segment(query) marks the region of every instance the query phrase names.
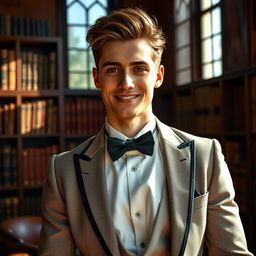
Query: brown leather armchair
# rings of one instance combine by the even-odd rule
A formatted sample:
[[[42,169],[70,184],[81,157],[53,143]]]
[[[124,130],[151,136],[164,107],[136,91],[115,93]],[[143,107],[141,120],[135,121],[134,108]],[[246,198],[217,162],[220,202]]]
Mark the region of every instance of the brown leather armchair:
[[[22,217],[17,217],[4,220],[0,224],[0,240],[3,247],[4,247],[5,253],[9,253],[24,252],[28,253],[32,255],[37,255],[38,247],[40,236],[41,225],[42,225],[41,217],[33,216],[20,216]]]

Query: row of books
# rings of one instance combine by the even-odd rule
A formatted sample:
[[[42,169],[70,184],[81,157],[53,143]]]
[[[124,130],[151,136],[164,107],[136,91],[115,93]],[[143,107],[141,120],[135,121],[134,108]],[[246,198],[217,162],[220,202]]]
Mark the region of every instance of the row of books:
[[[50,24],[49,20],[32,18],[28,17],[18,16],[13,16],[6,14],[1,14],[0,17],[0,35],[9,35],[30,36],[50,36]]]
[[[32,100],[22,103],[21,108],[21,134],[52,134],[57,133],[58,127],[57,128],[58,118],[58,107],[54,104],[54,100],[50,98],[51,99]]]
[[[10,218],[19,216],[20,214],[23,216],[40,216],[41,214],[41,206],[40,208],[41,195],[35,194],[31,194],[33,195],[28,195],[24,197],[23,202],[22,208],[22,212],[20,212],[20,201],[18,196],[9,196],[1,198],[0,199],[0,221]]]
[[[65,100],[65,134],[96,134],[99,129],[104,122],[105,118],[105,111],[101,100],[97,99],[79,98],[71,100]]]
[[[218,87],[209,86],[205,87],[195,88],[194,98],[191,93],[181,95],[177,95],[175,99],[175,117],[176,127],[188,131],[193,131],[197,133],[212,134],[219,133],[221,128],[220,103],[220,91]]]
[[[254,76],[252,80],[251,98],[252,107],[251,111],[252,109],[252,130],[255,134],[256,132],[256,76]]]
[[[0,221],[13,217],[15,217],[19,215],[19,204],[20,202],[18,197],[16,196],[12,196],[8,197],[0,198]]]
[[[56,77],[56,51],[45,52],[25,51],[21,51],[22,75],[22,90],[43,90],[48,89],[52,90],[57,88]],[[17,66],[15,50],[5,48],[0,50],[0,90],[17,90]]]
[[[209,86],[205,86],[207,87],[203,87],[197,88],[195,90],[195,121],[193,125],[195,125],[196,132],[202,133],[205,134],[212,134],[219,133],[221,128],[220,103],[220,89],[217,87]]]
[[[23,200],[22,215],[29,216],[41,216],[41,194],[35,193],[27,195],[23,198]]]
[[[9,49],[3,48],[5,49],[0,49],[0,89],[3,90],[15,90],[16,88],[16,59],[15,50],[11,49]]]
[[[47,52],[47,53],[31,51],[21,51],[22,69],[22,90],[41,90],[48,89],[52,90],[57,88],[56,77],[56,52],[54,51]]]
[[[8,186],[17,185],[18,178],[17,175],[17,155],[16,148],[10,145],[1,145],[0,148],[0,186]]]
[[[0,135],[13,135],[15,132],[15,126],[16,108],[15,103],[7,103],[3,104],[0,104]]]
[[[225,115],[224,123],[225,125],[225,129],[228,131],[235,132],[239,132],[244,130],[245,128],[245,117],[244,98],[245,100],[244,92],[244,88],[243,84],[235,84],[231,86],[227,86],[225,89],[225,94],[227,94],[225,102],[223,102],[223,108]]]
[[[239,171],[240,174],[232,174],[232,170],[230,170],[231,172],[233,183],[235,190],[236,194],[235,195],[235,199],[239,206],[241,212],[248,212],[248,204],[247,199],[248,201],[248,195],[247,191],[248,185],[246,174],[246,168],[241,166],[237,168],[241,169]]]
[[[190,132],[194,131],[192,125],[194,124],[193,119],[193,110],[192,95],[190,94],[186,95],[181,95],[176,97],[175,100],[175,122],[176,122],[175,126],[179,129],[186,130],[184,131]]]
[[[21,170],[23,183],[24,185],[28,185],[43,184],[47,175],[48,171],[48,167],[49,161],[51,157],[53,154],[57,154],[58,150],[58,146],[56,145],[48,145],[50,146],[40,147],[41,148],[34,147],[23,149],[21,153],[22,155],[22,165]]]

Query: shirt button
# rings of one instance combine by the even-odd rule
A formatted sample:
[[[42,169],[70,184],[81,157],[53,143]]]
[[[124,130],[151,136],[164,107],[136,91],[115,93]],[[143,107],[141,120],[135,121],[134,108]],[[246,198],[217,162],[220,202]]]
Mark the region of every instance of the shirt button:
[[[144,242],[141,242],[140,245],[140,247],[144,249],[146,245]]]
[[[134,173],[136,171],[136,167],[132,167],[131,169]]]
[[[140,217],[141,216],[141,212],[137,212],[135,213],[136,217]]]

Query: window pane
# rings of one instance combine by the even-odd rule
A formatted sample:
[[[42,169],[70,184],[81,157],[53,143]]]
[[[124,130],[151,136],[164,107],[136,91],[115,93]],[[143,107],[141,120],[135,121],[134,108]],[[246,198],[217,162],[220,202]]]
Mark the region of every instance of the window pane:
[[[85,51],[81,51],[69,50],[68,54],[69,70],[70,71],[86,71],[87,69],[86,57],[86,53]]]
[[[191,71],[189,70],[185,70],[183,71],[177,72],[176,79],[176,85],[183,85],[187,83],[191,82]]]
[[[217,77],[215,76],[220,76],[222,73],[222,62],[221,61],[217,61],[216,63],[215,61],[213,65],[214,69],[214,76]]]
[[[84,24],[85,22],[85,13],[84,8],[80,5],[81,4],[75,3],[68,8],[67,13],[67,23],[70,24]]]
[[[68,5],[74,0],[66,0],[66,5]]]
[[[96,66],[95,63],[92,51],[90,48],[87,53],[88,53],[88,57],[89,67],[90,72],[92,69],[92,68]]]
[[[212,5],[216,5],[216,4],[220,3],[220,0],[212,0]]]
[[[190,9],[189,0],[185,1],[181,0],[176,0],[175,3],[175,19],[176,23],[179,23],[189,18],[190,16]]]
[[[204,14],[201,19],[201,27],[202,39],[206,38],[207,37],[211,36],[211,19],[210,12],[208,12]]]
[[[178,48],[189,44],[190,42],[190,31],[189,27],[190,23],[189,22],[185,22],[177,27],[176,32],[176,48]]]
[[[100,0],[97,2],[100,2],[106,9],[107,7],[107,2],[109,1],[105,0]]]
[[[89,6],[95,2],[95,0],[94,0],[79,0],[80,2],[84,4],[86,8],[91,7]]]
[[[85,27],[75,26],[69,26],[68,29],[68,47],[71,48],[81,48],[83,49],[88,46],[87,45],[85,38],[86,36],[86,29]]]
[[[202,11],[207,9],[211,7],[211,0],[201,0],[201,9]]]
[[[204,65],[202,67],[202,73],[203,79],[207,79],[212,78],[212,63]]]
[[[93,77],[90,73],[88,76],[90,80],[88,81],[90,81],[88,85],[88,89],[95,89],[93,90],[97,89],[95,86],[93,79]]]
[[[213,40],[209,39],[207,39],[203,41],[202,44],[202,62],[204,63],[213,61],[212,60],[212,46],[211,41]]]
[[[176,60],[177,66],[177,70],[183,69],[189,67],[190,67],[190,47],[187,47],[177,51]]]
[[[218,8],[213,9],[212,14],[212,34],[217,34],[221,32],[221,14],[219,6]]]
[[[90,25],[95,23],[96,20],[102,16],[106,15],[106,9],[102,8],[99,4],[95,4],[91,9],[90,7],[89,16],[89,23]]]
[[[214,36],[213,39],[213,59],[216,60],[221,59],[222,56],[221,37],[219,34],[218,36]]]
[[[90,89],[88,88],[92,87],[91,74],[85,74],[87,73],[81,74],[69,73],[69,88],[74,89]]]

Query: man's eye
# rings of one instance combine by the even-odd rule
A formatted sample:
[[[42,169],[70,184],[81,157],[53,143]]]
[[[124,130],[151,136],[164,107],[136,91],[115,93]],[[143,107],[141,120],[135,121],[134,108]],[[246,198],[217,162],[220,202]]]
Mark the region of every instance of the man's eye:
[[[137,66],[139,67],[135,67],[135,71],[138,72],[143,72],[147,71],[147,68],[143,66]]]
[[[120,73],[120,69],[116,68],[109,68],[105,71],[108,73]]]

